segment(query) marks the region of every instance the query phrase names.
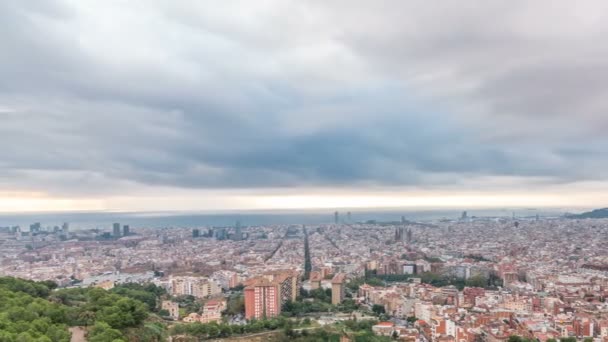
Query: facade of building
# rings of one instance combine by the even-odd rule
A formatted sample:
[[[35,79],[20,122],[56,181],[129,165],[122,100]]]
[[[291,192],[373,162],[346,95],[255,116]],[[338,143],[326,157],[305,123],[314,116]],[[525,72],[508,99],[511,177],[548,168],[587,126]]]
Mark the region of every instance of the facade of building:
[[[179,319],[179,304],[171,301],[164,300],[166,301],[162,301],[161,305],[161,309],[166,310],[169,312],[170,317],[174,319],[175,320]]]
[[[121,230],[120,223],[114,223],[113,226],[113,234],[111,234],[115,237],[117,237],[121,236]]]
[[[346,275],[342,273],[337,273],[332,280],[332,304],[335,305],[339,304],[343,301],[345,294],[345,283],[344,285]]]
[[[267,273],[259,277],[253,278],[245,282],[245,297],[246,319],[256,318],[257,319],[265,317],[273,317],[280,314],[282,305],[289,301],[295,301],[299,293],[300,283],[300,276],[298,272],[289,270],[280,270]]]
[[[245,319],[251,319],[253,318],[258,319],[270,317],[274,317],[280,314],[281,310],[281,292],[280,285],[276,282],[270,281],[264,278],[256,280],[254,284],[246,287],[244,291],[245,295]]]
[[[199,298],[206,298],[220,294],[222,291],[221,287],[216,282],[204,277],[172,277],[170,280],[171,295],[190,295]]]

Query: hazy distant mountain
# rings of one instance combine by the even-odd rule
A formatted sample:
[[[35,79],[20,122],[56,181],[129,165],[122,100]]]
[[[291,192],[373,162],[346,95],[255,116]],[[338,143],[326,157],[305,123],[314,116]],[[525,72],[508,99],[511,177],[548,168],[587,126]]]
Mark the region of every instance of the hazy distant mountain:
[[[566,216],[569,218],[577,219],[594,218],[608,218],[608,208],[604,208],[600,209],[596,209],[589,212],[585,212],[580,214],[572,214]]]

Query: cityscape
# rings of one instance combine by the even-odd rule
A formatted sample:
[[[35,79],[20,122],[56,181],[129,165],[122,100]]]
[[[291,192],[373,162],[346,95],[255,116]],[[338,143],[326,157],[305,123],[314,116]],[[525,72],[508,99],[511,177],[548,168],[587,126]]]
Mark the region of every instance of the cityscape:
[[[298,224],[249,226],[239,221],[228,227],[159,228],[139,227],[118,223],[104,229],[81,229],[66,222],[59,226],[46,226],[40,222],[32,223],[28,228],[17,226],[0,227],[0,272],[3,276],[38,281],[52,281],[60,288],[101,288],[109,291],[129,284],[152,285],[163,290],[151,313],[163,318],[174,340],[189,334],[174,326],[226,324],[245,327],[252,322],[281,317],[292,320],[306,319],[308,326],[299,329],[321,329],[352,321],[371,322],[370,329],[375,336],[408,341],[511,342],[514,337],[540,341],[608,338],[608,249],[608,219],[571,216],[477,217],[464,210],[459,217],[422,222],[410,221],[403,216],[394,221],[353,222],[351,212],[327,214],[328,223],[319,225]],[[356,339],[357,334],[343,331],[338,336],[343,340]],[[276,331],[255,332],[270,339]]]
[[[456,1],[388,0],[0,0],[0,342],[608,342],[608,43],[608,1],[522,0]]]

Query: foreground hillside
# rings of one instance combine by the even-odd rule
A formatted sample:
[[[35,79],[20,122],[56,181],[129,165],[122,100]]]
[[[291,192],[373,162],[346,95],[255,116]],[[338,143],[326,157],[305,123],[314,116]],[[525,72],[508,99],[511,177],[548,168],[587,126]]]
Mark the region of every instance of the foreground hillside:
[[[88,340],[92,342],[145,341],[159,341],[164,340],[165,327],[161,324],[145,322],[150,312],[150,305],[156,306],[154,302],[145,303],[135,297],[155,300],[156,296],[142,289],[120,288],[111,291],[95,288],[54,290],[57,286],[51,282],[36,282],[7,277],[0,277],[0,342],[27,342],[32,341],[49,342],[62,342],[70,340],[69,326],[86,326],[88,333]]]

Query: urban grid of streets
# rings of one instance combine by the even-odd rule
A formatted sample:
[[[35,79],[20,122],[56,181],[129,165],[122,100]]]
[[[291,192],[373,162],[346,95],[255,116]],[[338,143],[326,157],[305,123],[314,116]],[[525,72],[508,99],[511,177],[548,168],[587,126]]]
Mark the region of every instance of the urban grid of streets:
[[[384,279],[390,274],[403,281],[371,285],[363,284],[349,295],[364,305],[382,305],[392,324],[378,327],[377,333],[398,331],[418,340],[449,341],[470,341],[481,334],[489,341],[502,341],[515,334],[544,340],[570,336],[604,338],[608,337],[608,253],[608,219],[578,220],[562,218],[545,218],[509,219],[464,217],[457,220],[444,220],[425,224],[402,221],[383,223],[344,223],[313,226],[279,225],[215,228],[209,227],[156,229],[133,226],[125,237],[122,231],[81,230],[71,226],[45,228],[35,224],[36,234],[17,227],[0,228],[0,274],[34,280],[53,280],[62,286],[89,286],[112,282],[152,281],[171,289],[171,281],[180,277],[200,278],[217,286],[219,292],[273,271],[290,270],[309,277],[302,282],[304,289],[311,289],[310,272],[305,271],[305,243],[307,239],[312,277],[322,275],[320,286],[331,289],[331,275],[344,273],[349,282],[369,276]],[[453,286],[436,287],[422,282],[427,274],[437,274],[450,279],[500,279],[499,286],[457,288]],[[325,314],[323,319],[332,320],[331,314]],[[415,316],[413,323],[404,320]]]

